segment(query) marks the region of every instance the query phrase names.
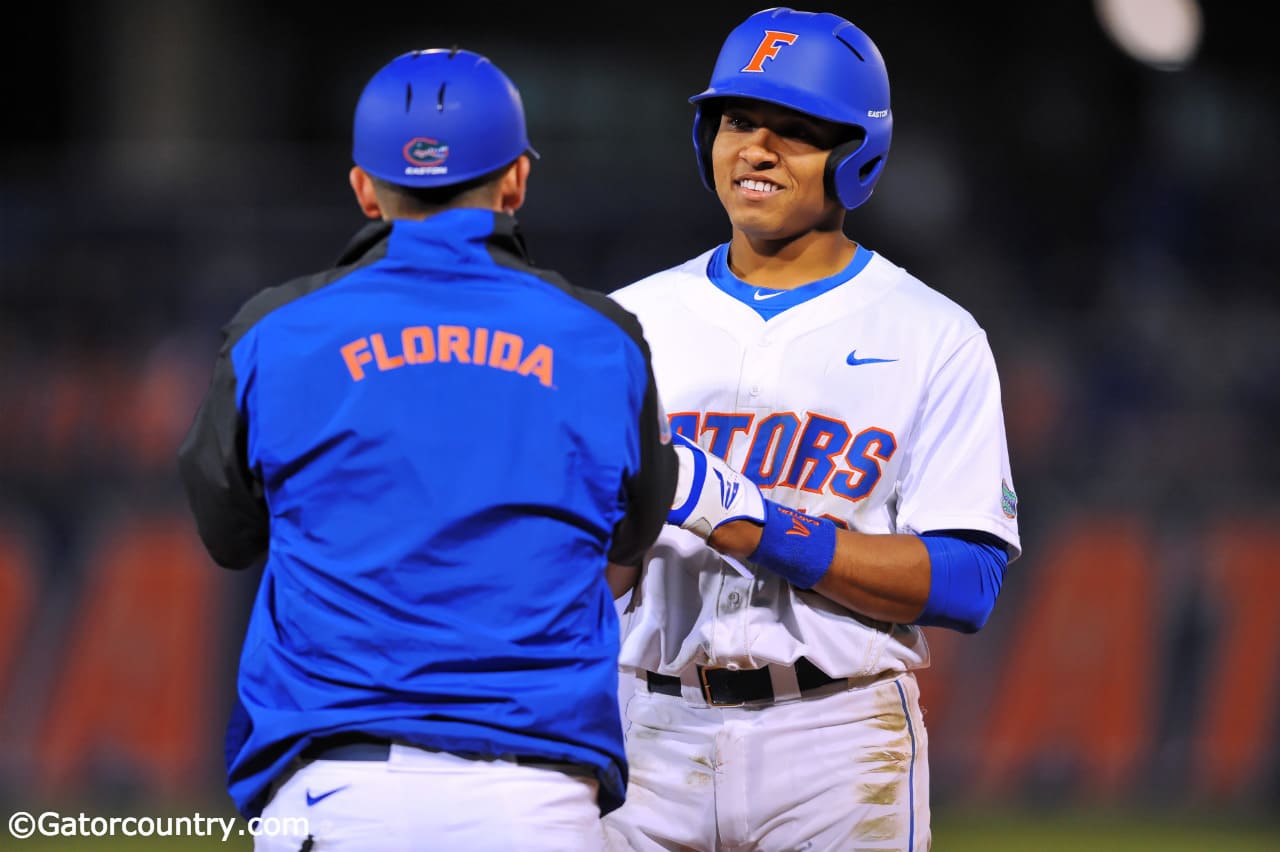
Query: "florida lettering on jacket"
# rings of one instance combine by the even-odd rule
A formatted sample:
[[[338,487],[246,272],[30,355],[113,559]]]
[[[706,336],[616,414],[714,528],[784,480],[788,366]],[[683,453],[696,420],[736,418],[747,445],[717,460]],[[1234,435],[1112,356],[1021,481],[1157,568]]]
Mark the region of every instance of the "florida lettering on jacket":
[[[405,327],[399,334],[399,350],[390,350],[382,333],[372,333],[343,345],[339,351],[354,382],[362,381],[366,376],[365,366],[373,364],[377,371],[384,372],[407,366],[454,362],[488,367],[534,377],[545,387],[553,387],[553,350],[544,343],[530,347],[522,336],[506,331],[455,325]]]

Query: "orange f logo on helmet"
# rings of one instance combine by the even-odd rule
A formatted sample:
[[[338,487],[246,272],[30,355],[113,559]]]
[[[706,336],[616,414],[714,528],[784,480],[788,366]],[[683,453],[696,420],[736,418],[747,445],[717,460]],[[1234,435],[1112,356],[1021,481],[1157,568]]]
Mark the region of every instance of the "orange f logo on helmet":
[[[763,62],[767,59],[772,59],[776,57],[782,46],[792,44],[799,38],[797,34],[778,31],[766,30],[764,36],[751,59],[746,66],[741,69],[742,72],[764,72]]]

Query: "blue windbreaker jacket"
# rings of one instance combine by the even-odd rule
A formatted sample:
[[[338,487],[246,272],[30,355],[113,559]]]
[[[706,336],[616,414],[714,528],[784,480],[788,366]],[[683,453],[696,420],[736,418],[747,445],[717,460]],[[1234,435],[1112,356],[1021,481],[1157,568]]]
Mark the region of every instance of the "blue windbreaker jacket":
[[[215,561],[230,568],[263,567],[244,643],[226,747],[229,792],[245,818],[259,815],[275,781],[311,740],[351,731],[461,754],[520,756],[588,765],[599,779],[602,813],[621,805],[627,774],[617,696],[618,621],[604,575],[605,561],[638,564],[666,518],[676,474],[644,339],[636,319],[602,293],[576,288],[530,263],[513,217],[484,210],[458,208],[417,221],[372,224],[358,235],[335,269],[260,292],[228,323],[210,387],[179,454],[180,470],[202,539]]]

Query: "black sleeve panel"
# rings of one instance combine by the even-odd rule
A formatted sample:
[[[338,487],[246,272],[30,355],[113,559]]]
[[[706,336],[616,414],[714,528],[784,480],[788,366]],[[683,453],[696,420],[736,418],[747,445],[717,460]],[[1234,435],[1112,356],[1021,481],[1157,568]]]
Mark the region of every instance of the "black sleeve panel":
[[[609,561],[623,565],[639,566],[665,524],[675,491],[678,467],[676,454],[659,419],[665,416],[658,402],[655,382],[649,365],[647,387],[640,422],[641,468],[626,484],[628,495],[628,510],[615,529],[609,555]]]
[[[678,466],[677,457],[671,444],[653,373],[650,351],[638,320],[615,301],[601,294],[585,290],[581,298],[608,316],[622,328],[641,350],[644,359],[647,381],[640,417],[640,468],[625,484],[627,495],[627,511],[615,529],[608,557],[610,561],[618,564],[636,566],[641,565],[646,552],[656,539],[666,521],[676,486]]]
[[[210,387],[178,452],[179,470],[201,539],[215,562],[227,568],[242,569],[256,564],[266,553],[269,536],[269,516],[260,483],[252,476],[247,460],[246,429],[236,408],[236,377],[230,355],[232,340],[228,337],[216,361]]]

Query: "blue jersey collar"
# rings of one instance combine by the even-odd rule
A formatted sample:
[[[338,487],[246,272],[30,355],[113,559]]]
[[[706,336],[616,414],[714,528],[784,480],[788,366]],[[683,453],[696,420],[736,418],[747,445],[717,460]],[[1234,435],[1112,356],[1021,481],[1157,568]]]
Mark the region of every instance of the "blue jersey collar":
[[[808,283],[790,290],[779,290],[751,285],[736,277],[728,268],[728,255],[729,243],[717,247],[708,262],[706,273],[709,279],[717,288],[751,308],[767,321],[788,308],[796,306],[828,291],[856,276],[870,261],[873,253],[859,244],[856,248],[854,256],[846,267],[832,276]]]

